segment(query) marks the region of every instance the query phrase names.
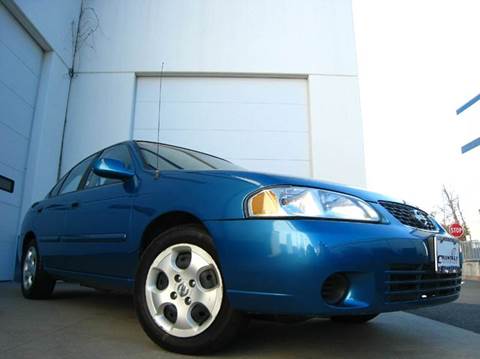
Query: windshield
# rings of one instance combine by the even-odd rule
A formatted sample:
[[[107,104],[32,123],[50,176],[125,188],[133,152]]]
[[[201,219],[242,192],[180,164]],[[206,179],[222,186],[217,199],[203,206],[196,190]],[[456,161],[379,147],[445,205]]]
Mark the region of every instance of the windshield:
[[[161,171],[164,170],[244,170],[241,168],[226,160],[200,152],[174,146],[149,142],[137,141],[141,153],[145,164],[148,168]]]

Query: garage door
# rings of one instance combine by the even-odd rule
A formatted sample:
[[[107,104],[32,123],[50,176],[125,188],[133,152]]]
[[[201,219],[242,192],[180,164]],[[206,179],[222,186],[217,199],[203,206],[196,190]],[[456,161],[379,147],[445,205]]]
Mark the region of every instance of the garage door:
[[[305,176],[310,176],[309,135],[306,80],[300,79],[198,77],[167,77],[163,78],[160,129],[160,141],[202,151],[226,158],[247,169]],[[159,105],[160,79],[151,77],[138,77],[137,84],[133,138],[156,141]]]
[[[42,51],[33,40],[3,6],[0,3],[0,219],[0,280],[12,280],[16,246],[16,233],[19,220],[25,170],[27,159],[29,140],[42,61]]]

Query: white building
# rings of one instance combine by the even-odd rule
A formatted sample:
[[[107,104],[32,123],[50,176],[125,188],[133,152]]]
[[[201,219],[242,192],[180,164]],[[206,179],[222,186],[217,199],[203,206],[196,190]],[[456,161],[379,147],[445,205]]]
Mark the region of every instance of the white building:
[[[0,176],[0,188],[0,219],[0,280],[12,279],[17,239],[16,235],[21,217],[33,202],[42,198],[56,182],[58,172],[63,173],[84,157],[105,146],[131,138],[156,140],[159,105],[160,73],[164,62],[160,128],[160,140],[222,156],[250,169],[316,177],[361,186],[365,185],[362,125],[360,114],[351,0],[231,0],[176,1],[158,0],[115,1],[45,0],[0,0]],[[72,42],[80,34],[75,57]],[[74,75],[70,81],[69,70],[74,62]],[[9,191],[14,181],[13,194]]]

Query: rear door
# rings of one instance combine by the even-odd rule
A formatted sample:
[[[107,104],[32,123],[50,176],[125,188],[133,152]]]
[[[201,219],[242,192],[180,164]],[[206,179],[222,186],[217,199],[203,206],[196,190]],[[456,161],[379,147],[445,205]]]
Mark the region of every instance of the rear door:
[[[41,211],[36,222],[37,231],[40,233],[41,247],[45,249],[41,256],[45,255],[48,267],[56,269],[65,269],[68,265],[68,256],[70,248],[64,241],[67,230],[65,221],[69,212],[75,209],[74,200],[76,194],[84,177],[92,162],[98,154],[96,154],[87,158],[78,164],[67,174],[60,187],[57,193],[41,204]]]
[[[115,277],[128,277],[127,269],[132,267],[125,262],[131,260],[132,256],[128,254],[127,239],[130,233],[131,214],[135,192],[135,180],[122,181],[115,179],[109,179],[97,176],[90,168],[86,176],[82,190],[72,194],[70,198],[73,206],[66,216],[66,235],[63,240],[69,249],[66,265],[67,270],[84,273],[98,274]],[[133,162],[129,147],[124,144],[120,144],[109,148],[103,151],[99,158],[115,159],[123,162],[126,167],[133,168]]]
[[[62,268],[63,256],[59,247],[60,238],[64,230],[65,211],[67,210],[67,206],[63,203],[62,198],[57,197],[57,194],[63,181],[68,175],[62,178],[52,190],[47,198],[33,207],[34,213],[34,230],[37,236],[38,244],[43,260],[45,266],[49,268]]]

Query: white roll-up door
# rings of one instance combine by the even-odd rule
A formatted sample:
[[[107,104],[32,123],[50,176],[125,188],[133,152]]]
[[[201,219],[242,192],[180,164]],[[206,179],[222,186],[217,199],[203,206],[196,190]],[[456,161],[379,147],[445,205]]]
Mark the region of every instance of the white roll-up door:
[[[163,77],[160,128],[160,142],[187,147],[223,157],[251,170],[306,176],[310,176],[309,130],[307,102],[307,83],[304,79],[214,77]],[[156,141],[159,100],[160,79],[156,77],[137,77],[137,83],[133,134],[133,138]]]
[[[0,219],[0,280],[9,280],[13,278],[16,248],[16,233],[18,224],[20,220],[20,209],[23,191],[23,185],[27,160],[29,142],[41,69],[43,54],[42,50],[23,28],[6,9],[1,3],[0,5]]]

